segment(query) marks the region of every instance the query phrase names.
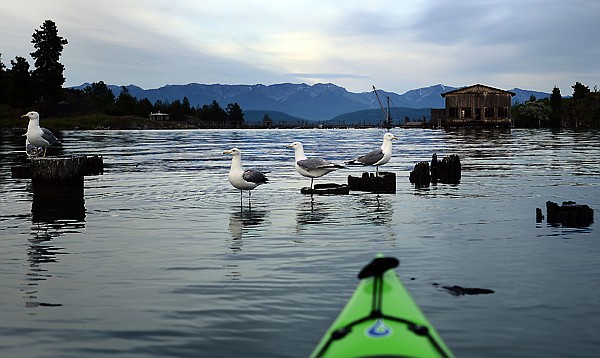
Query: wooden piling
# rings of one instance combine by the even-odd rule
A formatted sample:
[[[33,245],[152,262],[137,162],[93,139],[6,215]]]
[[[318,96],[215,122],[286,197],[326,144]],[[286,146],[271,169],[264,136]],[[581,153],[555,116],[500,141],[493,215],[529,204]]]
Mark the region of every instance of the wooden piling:
[[[438,176],[439,182],[449,184],[458,184],[461,179],[461,164],[459,156],[455,154],[444,157],[442,161],[438,163],[439,170],[438,171]]]
[[[72,156],[70,157],[57,157],[35,158],[31,159],[30,165],[16,166],[11,168],[12,177],[22,179],[32,179],[33,202],[32,206],[33,222],[51,222],[57,220],[68,220],[83,221],[85,217],[84,194],[84,176],[103,174],[103,158],[99,156]]]
[[[66,182],[86,176],[103,174],[103,157],[95,155],[93,156],[48,157],[31,159],[30,165],[16,166],[11,168],[12,178],[25,179],[32,179],[33,183],[42,182]]]
[[[432,176],[430,176],[430,170],[429,163],[424,161],[416,164],[414,167],[413,171],[409,174],[409,178],[410,182],[414,184],[418,188],[425,187],[429,187]],[[437,178],[436,181],[437,183]]]
[[[593,217],[593,209],[586,205],[581,205],[571,201],[564,201],[560,207],[557,203],[549,201],[546,202],[547,216],[547,222],[551,224],[561,224],[566,227],[584,227],[589,226],[594,222]]]
[[[350,190],[357,191],[364,191],[376,193],[385,193],[396,194],[396,177],[395,173],[389,172],[379,172],[379,177],[374,173],[370,173],[364,172],[361,177],[348,176],[348,186]]]
[[[461,179],[461,165],[459,156],[454,154],[446,157],[439,161],[435,152],[432,156],[431,167],[428,162],[420,162],[416,164],[410,174],[409,179],[411,183],[415,184],[415,187],[428,187],[430,183],[437,184],[438,182],[446,184],[458,184]]]

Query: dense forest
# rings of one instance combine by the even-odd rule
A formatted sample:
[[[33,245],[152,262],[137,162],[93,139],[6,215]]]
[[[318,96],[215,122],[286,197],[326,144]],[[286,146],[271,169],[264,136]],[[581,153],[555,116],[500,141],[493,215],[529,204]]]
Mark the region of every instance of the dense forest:
[[[514,121],[515,127],[540,128],[600,128],[600,93],[595,87],[593,92],[586,86],[577,81],[572,87],[573,91],[572,96],[568,98],[562,97],[559,87],[554,87],[550,97],[545,99],[537,100],[534,96],[524,103],[513,106],[512,114]]]
[[[211,127],[236,128],[244,126],[244,114],[238,103],[229,103],[225,109],[215,100],[211,103],[196,107],[191,106],[187,97],[173,102],[159,101],[152,103],[146,98],[140,99],[133,97],[126,87],[122,87],[120,94],[116,97],[102,80],[81,90],[64,88],[64,67],[60,62],[60,56],[68,41],[59,35],[57,25],[51,20],[46,20],[32,35],[32,43],[35,51],[29,54],[34,61],[33,69],[24,57],[18,56],[10,62],[10,69],[4,64],[0,52],[0,127],[14,126],[21,114],[33,110],[43,113],[43,117],[61,119],[53,123],[55,127],[70,128],[75,123],[81,129],[102,128],[112,128]],[[600,128],[600,93],[596,88],[592,91],[582,83],[577,82],[572,86],[573,92],[571,97],[562,97],[560,89],[555,86],[549,98],[537,100],[534,96],[524,103],[514,105],[512,113],[515,127],[546,128]],[[169,123],[161,123],[149,119],[150,113],[169,113]]]

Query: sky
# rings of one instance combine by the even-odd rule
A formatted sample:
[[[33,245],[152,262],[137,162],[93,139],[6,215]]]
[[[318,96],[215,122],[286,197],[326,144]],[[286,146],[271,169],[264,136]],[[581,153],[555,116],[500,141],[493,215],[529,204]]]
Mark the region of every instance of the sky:
[[[242,1],[238,0],[87,0],[20,0],[0,2],[0,54],[7,69],[16,56],[26,57],[33,69],[33,61],[29,54],[33,52],[32,35],[48,18],[56,23],[60,36],[69,40],[59,61],[65,66],[66,86],[103,81],[107,84],[120,85],[134,84],[145,89],[188,83],[221,84],[333,83],[352,92],[369,92],[372,87],[401,94],[413,89],[440,84],[457,87],[479,83],[507,90],[514,88],[551,92],[556,85],[563,95],[571,95],[574,82],[581,82],[592,90],[600,84],[600,0],[509,0],[499,1],[477,0],[397,0],[393,1],[315,0]]]

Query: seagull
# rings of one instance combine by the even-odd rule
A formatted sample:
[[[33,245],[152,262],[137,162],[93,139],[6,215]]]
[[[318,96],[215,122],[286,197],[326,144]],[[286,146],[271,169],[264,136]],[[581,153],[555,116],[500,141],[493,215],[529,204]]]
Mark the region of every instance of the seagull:
[[[26,150],[26,154],[30,157],[37,157],[41,155],[43,153],[44,149],[45,148],[39,148],[34,146],[30,143],[28,139],[26,139],[25,146]]]
[[[240,190],[240,200],[242,200],[243,190],[249,190],[249,199],[251,195],[251,190],[262,184],[268,183],[268,180],[265,174],[259,171],[250,169],[245,171],[241,163],[241,151],[237,148],[232,148],[232,149],[224,151],[223,154],[228,154],[232,155],[232,159],[231,168],[229,172],[228,179],[232,186]]]
[[[295,168],[300,175],[311,178],[311,191],[313,188],[313,180],[335,170],[344,168],[344,166],[337,164],[335,164],[321,158],[307,158],[304,152],[302,143],[298,142],[294,142],[286,146],[288,148],[293,148],[295,151]]]
[[[35,147],[39,148],[43,148],[43,152],[42,156],[45,157],[47,148],[48,147],[59,142],[52,132],[46,128],[40,127],[39,122],[39,115],[36,111],[31,111],[26,114],[21,116],[21,118],[28,118],[29,122],[27,131],[25,135],[29,144]]]
[[[379,176],[378,168],[379,166],[387,163],[390,159],[392,155],[392,140],[396,140],[399,139],[392,134],[388,132],[383,137],[383,143],[380,148],[374,150],[362,156],[360,156],[350,161],[346,162],[346,164],[353,165],[371,165],[376,166],[376,175]]]

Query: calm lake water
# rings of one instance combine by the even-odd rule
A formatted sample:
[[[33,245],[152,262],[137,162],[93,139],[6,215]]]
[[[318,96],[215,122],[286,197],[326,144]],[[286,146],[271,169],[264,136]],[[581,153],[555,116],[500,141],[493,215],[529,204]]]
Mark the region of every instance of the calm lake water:
[[[11,179],[10,166],[27,162],[22,132],[0,134],[0,350],[2,357],[307,357],[357,286],[356,273],[379,252],[402,260],[397,272],[419,305],[458,357],[597,357],[600,350],[600,229],[597,222],[586,228],[568,228],[535,222],[535,208],[545,208],[545,202],[571,200],[593,207],[597,221],[600,208],[600,133],[543,130],[475,131],[391,130],[398,138],[392,160],[383,169],[397,174],[397,194],[388,195],[354,192],[346,196],[305,196],[299,190],[311,182],[294,171],[292,150],[283,147],[293,141],[303,141],[306,151],[340,163],[380,145],[383,130],[201,130],[179,131],[63,131],[61,148],[50,155],[97,154],[104,156],[105,174],[85,178],[85,200],[80,215],[67,214],[50,219],[32,215],[33,195],[29,179]],[[415,163],[430,160],[434,151],[440,159],[449,154],[459,154],[463,167],[461,184],[415,189],[407,179]],[[244,167],[269,171],[270,183],[253,191],[251,207],[226,180],[231,158],[221,152],[234,146],[241,148]],[[440,287],[454,285],[492,289],[495,294],[454,296]],[[362,168],[351,167],[317,179],[315,183],[345,183],[349,174],[360,175]]]

